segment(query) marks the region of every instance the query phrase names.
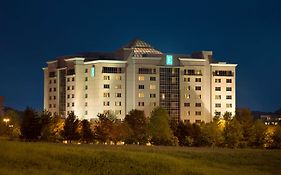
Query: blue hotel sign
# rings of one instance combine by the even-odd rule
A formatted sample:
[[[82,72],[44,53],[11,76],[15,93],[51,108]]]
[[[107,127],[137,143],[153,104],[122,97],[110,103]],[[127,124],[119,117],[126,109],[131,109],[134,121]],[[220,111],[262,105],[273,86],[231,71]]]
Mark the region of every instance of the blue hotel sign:
[[[173,55],[166,55],[166,65],[173,65]]]

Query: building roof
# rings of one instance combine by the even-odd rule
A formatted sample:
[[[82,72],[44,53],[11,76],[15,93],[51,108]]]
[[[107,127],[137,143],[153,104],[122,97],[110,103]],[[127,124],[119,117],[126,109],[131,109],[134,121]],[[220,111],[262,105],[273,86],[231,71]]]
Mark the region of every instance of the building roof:
[[[134,58],[135,57],[144,57],[157,56],[161,56],[164,54],[161,51],[157,50],[151,46],[151,45],[147,43],[142,40],[138,39],[135,39],[133,40],[121,48],[126,49],[132,49]]]

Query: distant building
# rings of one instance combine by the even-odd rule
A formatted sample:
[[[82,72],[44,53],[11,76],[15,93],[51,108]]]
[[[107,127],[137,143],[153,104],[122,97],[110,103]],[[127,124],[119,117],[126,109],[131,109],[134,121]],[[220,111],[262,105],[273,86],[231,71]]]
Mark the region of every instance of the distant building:
[[[261,115],[260,117],[262,121],[263,121],[265,125],[276,125],[281,124],[281,116],[279,115],[275,115],[275,114],[273,115]]]
[[[3,116],[4,114],[4,97],[2,96],[0,96],[0,116]]]
[[[114,112],[118,118],[123,119],[128,112],[133,109],[143,110],[147,116],[156,106],[160,106],[166,109],[173,120],[182,120],[186,122],[210,122],[216,113],[222,115],[226,112],[230,112],[234,116],[236,105],[236,85],[235,81],[237,64],[228,64],[224,62],[215,62],[212,58],[212,51],[202,51],[194,53],[190,55],[174,54],[165,54],[145,42],[141,40],[134,40],[129,43],[115,52],[96,52],[70,56],[61,57],[47,63],[47,67],[43,68],[44,72],[44,108],[50,112],[65,115],[73,112],[82,119],[89,119],[97,117],[97,113],[102,113],[110,110]]]

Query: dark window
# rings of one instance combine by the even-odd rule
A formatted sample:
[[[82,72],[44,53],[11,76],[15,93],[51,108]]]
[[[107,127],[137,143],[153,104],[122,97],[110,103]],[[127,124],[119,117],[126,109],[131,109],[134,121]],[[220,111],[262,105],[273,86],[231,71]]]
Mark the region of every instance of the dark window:
[[[156,74],[156,69],[154,68],[139,68],[139,72],[137,73],[142,74]]]
[[[214,71],[213,74],[215,76],[233,76],[233,72],[231,71],[222,70],[220,71]]]
[[[103,73],[124,73],[124,68],[120,67],[103,67],[102,72]]]
[[[110,85],[108,84],[104,84],[104,89],[109,89],[110,87]]]
[[[150,81],[156,81],[156,77],[150,77]]]
[[[144,89],[144,85],[139,85],[139,89]]]

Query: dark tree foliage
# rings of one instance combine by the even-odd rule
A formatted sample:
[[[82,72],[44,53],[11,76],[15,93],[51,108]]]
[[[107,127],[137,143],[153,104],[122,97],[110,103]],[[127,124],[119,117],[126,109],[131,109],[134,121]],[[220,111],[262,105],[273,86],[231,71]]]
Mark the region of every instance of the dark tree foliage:
[[[130,132],[129,135],[125,140],[125,143],[132,144],[132,143],[137,144],[145,145],[148,141],[148,121],[145,116],[143,111],[137,110],[131,110],[127,116],[126,114],[125,121],[131,130],[131,134]]]
[[[225,146],[231,148],[237,148],[240,144],[243,137],[242,129],[241,125],[237,120],[235,117],[234,119],[227,121],[226,120],[224,131],[223,130],[224,142]]]
[[[71,143],[74,140],[78,140],[79,138],[79,134],[78,129],[79,125],[79,121],[74,114],[75,113],[70,113],[66,119],[65,120],[63,129],[62,134],[62,135],[64,138],[65,139]]]
[[[81,131],[80,136],[81,134],[81,140],[86,143],[89,143],[93,141],[94,137],[93,133],[91,129],[90,122],[87,120],[85,119],[81,121]]]
[[[116,121],[116,116],[108,112],[109,113],[99,114],[98,115],[99,121],[97,123],[95,129],[95,139],[102,143],[108,143],[112,140],[111,137],[111,133],[113,130],[114,124]]]
[[[35,111],[30,108],[26,108],[23,114],[23,117],[20,130],[21,132],[21,138],[28,141],[35,140],[39,139],[39,137],[41,133],[41,129],[40,118]]]
[[[272,136],[272,141],[271,148],[281,149],[281,126],[279,125],[277,125]]]

